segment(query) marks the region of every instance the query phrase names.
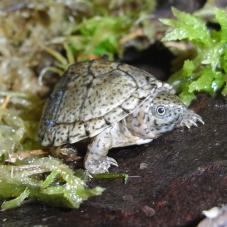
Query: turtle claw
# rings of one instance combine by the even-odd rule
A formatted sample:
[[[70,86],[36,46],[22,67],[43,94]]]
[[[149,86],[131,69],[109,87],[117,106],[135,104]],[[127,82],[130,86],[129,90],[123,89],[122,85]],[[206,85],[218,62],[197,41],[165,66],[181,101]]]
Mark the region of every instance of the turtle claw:
[[[184,122],[184,124],[189,130],[191,126],[189,123],[189,122]]]
[[[85,167],[88,172],[92,174],[106,173],[110,167],[112,165],[117,167],[118,165],[117,161],[113,158],[107,156],[101,157],[98,160],[97,158],[95,159],[89,156],[85,162]]]
[[[117,161],[113,158],[106,156],[108,157],[106,157],[110,165],[112,165],[118,167],[118,165]]]
[[[205,123],[199,115],[197,116],[200,118],[197,118],[197,122],[198,121],[202,124],[204,125]]]
[[[194,126],[198,127],[197,121],[198,122],[199,122],[203,124],[204,124],[204,122],[201,117],[197,114],[190,110],[188,111],[184,114],[184,115],[183,119],[180,124],[180,126],[185,126],[189,129],[192,127],[190,126]]]
[[[191,120],[190,121],[191,125],[195,125],[193,126],[198,127],[197,123],[195,121]]]

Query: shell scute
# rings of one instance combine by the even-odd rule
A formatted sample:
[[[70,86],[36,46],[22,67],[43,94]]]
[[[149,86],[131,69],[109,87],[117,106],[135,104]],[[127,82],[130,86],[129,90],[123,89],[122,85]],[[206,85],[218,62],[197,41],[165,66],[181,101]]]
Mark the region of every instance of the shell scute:
[[[101,75],[109,73],[117,69],[118,65],[118,63],[114,62],[110,62],[103,60],[95,60],[93,61],[92,62],[90,68],[90,72],[92,73],[94,77],[99,77]]]
[[[59,146],[65,143],[68,139],[69,131],[69,127],[68,125],[60,124],[61,125],[56,125],[55,127],[54,134],[54,138],[53,136],[52,140],[55,146]]]
[[[69,142],[70,144],[75,143],[78,141],[79,141],[87,137],[86,134],[86,129],[84,123],[80,122],[75,122],[75,123],[70,125],[69,130]]]
[[[69,83],[67,87],[64,95],[64,99],[59,106],[59,110],[56,118],[58,123],[65,122],[69,123],[73,123],[77,120],[80,119],[80,114],[82,107],[83,109],[83,104],[86,100],[86,97],[89,89],[89,85],[91,84],[93,79],[91,75],[87,75],[79,78],[81,79],[77,81],[79,83],[75,83],[72,87],[71,80]]]
[[[138,87],[142,87],[141,88],[149,84],[150,84],[151,81],[153,81],[157,82],[157,79],[147,72],[136,67],[130,65],[124,64],[120,64],[118,67],[118,69],[126,73],[126,74],[134,79],[138,86]]]
[[[87,97],[81,110],[81,120],[86,121],[95,118],[101,117],[122,103],[128,98],[132,95],[132,93],[136,91],[137,87],[133,80],[129,79],[120,71],[114,71],[107,75],[109,76],[104,75],[93,79],[93,83],[88,92]]]

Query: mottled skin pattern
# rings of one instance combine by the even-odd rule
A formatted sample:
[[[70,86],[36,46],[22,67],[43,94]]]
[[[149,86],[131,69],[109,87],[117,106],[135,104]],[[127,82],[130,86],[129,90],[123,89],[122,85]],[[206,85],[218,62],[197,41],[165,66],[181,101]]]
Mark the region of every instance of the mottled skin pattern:
[[[87,153],[85,159],[85,168],[92,174],[107,172],[111,165],[117,166],[116,160],[107,156],[109,149],[116,147],[121,147],[136,144],[138,145],[148,143],[162,134],[177,127],[186,126],[189,128],[193,125],[197,126],[196,121],[203,123],[201,117],[185,107],[181,101],[174,94],[174,89],[169,85],[158,80],[148,73],[135,67],[123,64],[100,60],[74,64],[68,68],[65,74],[56,86],[44,109],[40,125],[39,136],[44,146],[59,146],[75,143],[86,138],[92,138],[92,142],[89,144]]]

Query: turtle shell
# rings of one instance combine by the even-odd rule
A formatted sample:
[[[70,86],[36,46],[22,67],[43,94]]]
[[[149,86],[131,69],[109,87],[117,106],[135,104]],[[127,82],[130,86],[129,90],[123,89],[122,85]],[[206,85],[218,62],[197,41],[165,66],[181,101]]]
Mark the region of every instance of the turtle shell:
[[[112,123],[118,122],[132,112],[142,104],[145,99],[152,95],[154,95],[161,90],[173,91],[170,85],[160,82],[150,74],[140,69],[129,65],[101,60],[82,62],[71,65],[57,84],[53,92],[47,102],[44,108],[40,124],[39,136],[43,146],[58,146],[69,143],[72,144],[89,137],[94,137],[106,128],[111,126]]]

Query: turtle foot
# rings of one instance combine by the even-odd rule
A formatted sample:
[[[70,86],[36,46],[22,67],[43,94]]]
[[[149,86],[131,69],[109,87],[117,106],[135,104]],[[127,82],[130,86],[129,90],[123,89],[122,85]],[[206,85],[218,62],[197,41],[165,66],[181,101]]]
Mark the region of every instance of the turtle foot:
[[[109,169],[111,165],[116,166],[118,166],[118,164],[116,160],[110,157],[106,156],[100,157],[99,159],[95,158],[91,157],[93,156],[88,155],[87,159],[85,161],[85,167],[88,172],[92,174],[96,174],[108,172],[108,168]]]
[[[201,122],[199,123],[204,124],[204,122],[201,117],[197,114],[190,110],[188,110],[185,114],[183,119],[180,124],[180,126],[186,126],[187,128],[191,128],[189,127],[194,126],[198,127],[197,122]]]

